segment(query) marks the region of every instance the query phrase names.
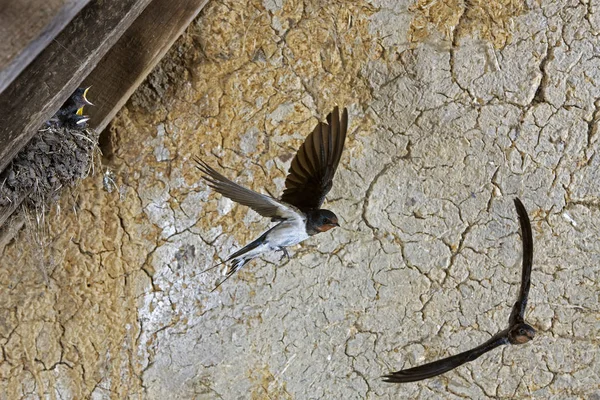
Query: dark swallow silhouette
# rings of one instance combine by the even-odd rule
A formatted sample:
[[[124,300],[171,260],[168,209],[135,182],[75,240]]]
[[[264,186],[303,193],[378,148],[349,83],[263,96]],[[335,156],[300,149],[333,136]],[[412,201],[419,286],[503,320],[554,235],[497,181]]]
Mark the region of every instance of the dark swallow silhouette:
[[[514,201],[518,215],[522,234],[523,246],[523,259],[521,284],[518,298],[513,307],[509,320],[509,327],[496,334],[482,345],[456,355],[423,365],[395,372],[384,376],[384,382],[400,383],[413,382],[433,377],[449,371],[461,365],[474,360],[487,352],[505,344],[518,345],[528,342],[534,338],[536,330],[524,321],[524,315],[527,303],[531,277],[533,253],[533,242],[530,221],[523,205],[519,199],[515,197]]]
[[[84,106],[88,105],[92,106],[93,105],[87,98],[87,94],[90,88],[91,87],[85,88],[79,88],[75,90],[75,91],[63,105],[60,110],[62,112],[65,114],[74,114],[82,115],[83,110]]]
[[[74,92],[65,102],[50,120],[50,122],[58,126],[63,126],[73,128],[84,127],[90,117],[83,115],[83,110],[86,105],[92,106],[93,105],[86,97],[90,87],[85,88],[77,88]]]
[[[219,173],[199,158],[195,159],[197,166],[203,173],[211,188],[238,203],[249,207],[261,215],[278,223],[255,240],[232,254],[224,261],[202,272],[205,272],[231,261],[225,277],[212,291],[216,289],[225,281],[252,259],[267,251],[278,250],[289,258],[286,248],[301,242],[311,236],[339,226],[337,216],[331,211],[320,208],[332,186],[333,178],[341,157],[346,137],[348,122],[348,114],[345,108],[340,118],[338,106],[327,117],[327,122],[320,122],[299,149],[292,161],[285,183],[285,189],[280,200],[270,196],[258,193],[234,183]]]

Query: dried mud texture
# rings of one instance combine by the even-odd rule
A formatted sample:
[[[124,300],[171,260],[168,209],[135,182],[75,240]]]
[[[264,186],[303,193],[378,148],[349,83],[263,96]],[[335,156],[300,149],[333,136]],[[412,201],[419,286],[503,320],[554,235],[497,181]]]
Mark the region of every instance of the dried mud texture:
[[[600,7],[595,3],[536,1],[513,3],[515,10],[503,17],[502,31],[471,29],[478,2],[431,2],[426,37],[413,36],[425,2],[305,2],[267,0],[211,2],[115,120],[103,149],[109,171],[83,182],[75,211],[50,216],[48,239],[41,245],[30,243],[27,230],[6,247],[0,262],[0,398],[72,398],[227,399],[524,398],[599,399],[598,321],[600,182],[597,152],[600,85]],[[269,222],[209,190],[190,159],[196,154],[244,186],[280,194],[291,158],[311,128],[337,104],[349,106],[351,122],[347,146],[326,205],[340,217],[342,227],[312,238],[290,250],[293,259],[280,261],[277,253],[251,263],[216,292],[210,293],[220,276],[199,273],[262,232]],[[521,243],[512,197],[521,197],[533,220],[535,251],[528,319],[539,331],[534,341],[524,346],[502,348],[440,377],[406,385],[384,384],[380,375],[470,348],[505,326],[520,280]],[[432,13],[444,3],[454,35],[447,38]],[[496,2],[479,5],[488,14]],[[39,269],[47,270],[48,284]]]
[[[525,12],[527,8],[524,0],[419,0],[407,8],[413,15],[408,34],[408,38],[413,44],[413,49],[417,43],[427,41],[433,37],[452,42],[449,46],[456,46],[461,36],[475,36],[491,43],[497,48],[503,48],[511,41],[512,37],[511,33],[514,28],[514,18]]]

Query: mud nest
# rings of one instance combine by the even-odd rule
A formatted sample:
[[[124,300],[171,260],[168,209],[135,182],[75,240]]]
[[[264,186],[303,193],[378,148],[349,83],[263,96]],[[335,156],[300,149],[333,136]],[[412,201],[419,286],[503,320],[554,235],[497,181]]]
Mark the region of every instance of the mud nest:
[[[78,180],[86,176],[91,169],[94,153],[97,149],[98,135],[94,130],[83,127],[71,127],[48,123],[38,133],[14,159],[10,165],[0,174],[0,206],[9,206],[25,197],[24,205],[42,208],[50,202],[57,201],[63,187],[74,185]]]

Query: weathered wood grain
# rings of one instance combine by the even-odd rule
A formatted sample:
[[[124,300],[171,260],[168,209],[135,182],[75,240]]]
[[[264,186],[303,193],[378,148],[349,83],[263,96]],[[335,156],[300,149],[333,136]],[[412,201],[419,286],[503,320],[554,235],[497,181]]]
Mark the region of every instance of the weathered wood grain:
[[[97,64],[147,6],[151,0],[92,0],[69,24],[10,85],[0,96],[0,170],[4,169],[17,152],[30,140],[41,124],[53,114]]]
[[[0,94],[4,91],[8,86],[23,70],[60,32],[90,0],[0,0]]]
[[[113,48],[109,51],[91,74],[87,77],[82,86],[92,86],[90,98],[96,106],[86,109],[86,114],[91,116],[90,125],[99,131],[104,129],[120,108],[124,105],[131,95],[206,4],[209,0],[153,0]]]

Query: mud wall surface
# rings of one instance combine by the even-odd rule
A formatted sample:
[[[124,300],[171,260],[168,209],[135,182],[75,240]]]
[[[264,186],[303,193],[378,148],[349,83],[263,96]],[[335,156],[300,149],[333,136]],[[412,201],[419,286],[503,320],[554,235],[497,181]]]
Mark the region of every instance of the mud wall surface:
[[[66,194],[46,218],[45,233],[25,228],[0,257],[0,399],[38,398],[257,399],[535,398],[600,399],[599,320],[600,187],[598,129],[600,86],[600,2],[594,1],[445,0],[441,1],[225,1],[211,1],[114,121],[103,144],[104,166],[72,193]],[[291,261],[272,254],[251,263],[218,290],[210,292],[221,276],[199,273],[266,230],[268,221],[209,190],[191,158],[198,155],[232,179],[261,192],[281,193],[291,158],[308,133],[336,105],[349,106],[350,130],[343,158],[325,206],[338,214],[341,226],[290,249]],[[522,346],[505,346],[445,375],[419,383],[396,385],[382,383],[380,375],[472,348],[505,327],[520,282],[521,242],[513,200],[516,195],[522,199],[532,219],[535,247],[530,304],[526,317],[539,332],[534,341]]]

